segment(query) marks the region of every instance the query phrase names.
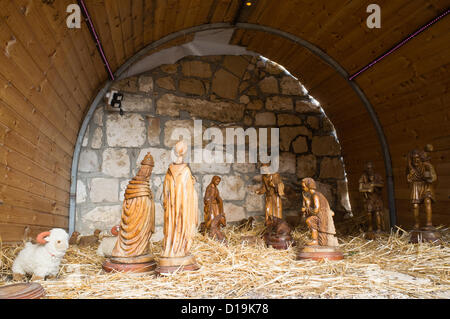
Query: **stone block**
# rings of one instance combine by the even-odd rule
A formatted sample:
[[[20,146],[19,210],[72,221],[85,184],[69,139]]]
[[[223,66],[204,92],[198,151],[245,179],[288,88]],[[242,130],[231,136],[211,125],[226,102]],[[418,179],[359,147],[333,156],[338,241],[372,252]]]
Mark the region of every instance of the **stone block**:
[[[278,125],[281,126],[294,125],[298,125],[302,124],[302,119],[297,116],[290,114],[279,114],[277,115],[278,121]]]
[[[112,147],[141,147],[145,143],[146,137],[146,129],[144,117],[142,115],[129,113],[122,116],[118,114],[111,114],[107,116],[106,131],[107,144]]]
[[[191,116],[200,118],[223,122],[238,122],[242,120],[244,116],[245,105],[232,102],[220,101],[211,101],[193,98],[180,97],[170,94],[165,94],[157,101],[157,114],[162,115],[166,115],[176,117],[180,116],[180,111],[185,111],[189,112]]]
[[[167,77],[163,77],[156,80],[156,83],[158,87],[162,88],[167,90],[174,91],[176,90],[175,83],[172,77],[168,76]]]
[[[177,73],[178,68],[178,64],[165,64],[160,66],[161,71],[168,74],[173,74]]]
[[[290,145],[293,140],[299,135],[301,135],[311,137],[312,133],[304,126],[297,126],[295,127],[282,127],[280,130],[280,147],[282,151],[289,151]]]
[[[290,76],[285,76],[280,80],[281,93],[285,95],[303,95],[303,91],[300,82],[294,78]]]
[[[77,204],[86,202],[87,198],[87,195],[86,186],[84,182],[80,180],[77,181],[76,201]]]
[[[254,192],[262,186],[258,185],[247,185],[246,190],[246,195],[244,207],[249,212],[256,212],[256,211],[260,212],[264,215],[264,195],[259,195]]]
[[[103,133],[103,129],[101,127],[97,127],[94,132],[92,136],[91,144],[91,148],[96,149],[100,149],[102,146]]]
[[[276,117],[274,113],[270,112],[264,112],[262,113],[257,113],[255,117],[255,126],[275,126],[276,124]]]
[[[223,176],[219,174],[216,174],[222,178],[221,182],[218,187],[220,194],[221,198],[225,201],[226,200],[243,200],[246,194],[245,189],[245,182],[240,176],[236,175],[227,175]],[[202,179],[202,183],[203,187],[202,190],[202,194],[204,194],[208,185],[211,181],[214,175],[204,175]]]
[[[266,109],[269,110],[284,111],[288,110],[293,110],[293,102],[291,98],[287,97],[278,96],[275,96],[267,98],[266,103]]]
[[[161,135],[160,119],[159,117],[155,117],[147,116],[148,128],[147,135],[148,141],[151,146],[159,145],[160,143],[160,133]]]
[[[318,117],[314,116],[308,116],[307,120],[307,124],[313,129],[319,129],[320,125],[320,119]]]
[[[118,179],[104,178],[94,178],[90,181],[90,185],[89,189],[90,193],[90,198],[91,202],[95,203],[108,202],[118,202],[119,187],[119,183]]]
[[[264,104],[262,100],[256,99],[255,100],[251,100],[246,106],[247,109],[252,110],[261,110],[263,108]]]
[[[322,113],[321,108],[321,107],[311,102],[303,100],[297,100],[295,104],[295,111],[299,113],[314,113],[318,114]]]
[[[183,75],[187,77],[191,77],[210,78],[212,75],[212,73],[210,64],[205,62],[199,61],[185,61],[181,63],[182,71]]]
[[[299,154],[305,153],[309,151],[308,150],[307,138],[302,136],[298,136],[293,142],[292,145],[294,153]]]
[[[152,92],[154,88],[153,79],[151,76],[143,75],[144,76],[140,76],[138,82],[139,91],[146,93],[148,93]]]
[[[239,79],[231,73],[223,69],[221,69],[216,72],[212,81],[212,92],[217,95],[223,98],[232,99],[236,99],[238,91]]]
[[[259,82],[259,87],[261,91],[262,92],[266,94],[279,94],[278,81],[275,77],[271,76],[270,76],[265,78]]]
[[[312,151],[315,155],[320,156],[327,156],[340,155],[340,146],[334,136],[315,136],[312,140]]]
[[[201,96],[205,94],[205,88],[203,82],[197,79],[193,78],[189,78],[185,79],[180,79],[179,82],[179,90],[184,93],[188,94]]]
[[[296,172],[296,155],[288,152],[281,152],[280,157],[279,165],[279,169],[278,172],[280,173],[295,174]]]
[[[222,64],[226,69],[238,77],[238,78],[242,78],[246,70],[249,63],[246,59],[240,56],[235,56],[227,55],[227,57],[226,55]]]
[[[316,175],[317,163],[316,157],[313,155],[305,155],[303,156],[299,156],[297,157],[297,161],[296,176],[301,179],[304,178],[309,177],[313,178]]]
[[[77,228],[80,227],[81,233],[88,235],[92,235],[95,229],[104,230],[110,230],[114,226],[120,224],[122,205],[114,205],[112,206],[100,206],[93,209],[84,214],[81,215],[81,224],[79,227],[77,224]]]
[[[100,165],[98,157],[96,152],[92,150],[83,149],[80,153],[79,163],[78,170],[81,172],[98,172],[100,169]]]
[[[102,172],[106,175],[116,177],[129,177],[130,173],[130,159],[127,152],[127,149],[121,149],[108,148],[103,151]]]
[[[239,221],[247,217],[246,216],[245,210],[243,207],[227,202],[228,203],[224,203],[224,212],[226,216],[227,222],[232,222]]]
[[[322,159],[320,169],[320,178],[323,179],[331,178],[334,179],[344,179],[345,175],[342,161],[338,158],[330,158],[326,157]]]
[[[124,95],[122,103],[122,108],[124,112],[151,112],[153,109],[153,103],[151,98],[144,97],[137,95],[128,94],[124,94]],[[112,110],[116,111],[119,109],[114,109]]]

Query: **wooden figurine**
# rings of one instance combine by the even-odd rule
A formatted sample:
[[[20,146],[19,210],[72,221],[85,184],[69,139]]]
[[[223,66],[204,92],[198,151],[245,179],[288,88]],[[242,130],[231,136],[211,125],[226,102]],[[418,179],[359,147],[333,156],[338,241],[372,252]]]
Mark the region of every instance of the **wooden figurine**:
[[[195,188],[195,180],[188,165],[183,162],[183,158],[187,151],[187,144],[183,141],[179,141],[175,146],[174,151],[176,158],[175,162],[168,167],[163,186],[164,226],[164,231],[163,248],[156,273],[163,274],[186,270],[195,270],[199,269],[194,256],[190,254],[190,251],[198,222],[198,197]]]
[[[121,219],[120,228],[116,243],[111,255],[102,266],[105,271],[110,271],[114,270],[124,272],[144,272],[152,270],[157,266],[149,247],[150,239],[155,230],[155,205],[153,195],[149,183],[150,178],[154,165],[154,160],[150,153],[147,153],[136,176],[130,181],[125,191]]]
[[[263,237],[267,246],[275,248],[275,249],[284,250],[289,248],[289,246],[294,245],[294,242],[291,235],[292,230],[289,224],[285,221],[281,219],[276,217],[270,216],[267,227],[266,226],[265,232]]]
[[[220,236],[215,237],[221,241],[223,240],[218,238],[224,238],[224,236],[220,230],[220,226],[226,227],[226,218],[223,209],[223,202],[221,198],[219,193],[218,186],[222,179],[218,176],[214,176],[209,184],[206,189],[204,197],[204,219],[202,232],[211,236],[212,234],[216,235],[220,232]],[[213,222],[214,224],[214,230],[211,229]],[[214,221],[217,218],[215,222]]]
[[[209,237],[221,242],[226,242],[226,239],[224,234],[221,229],[221,227],[226,227],[226,219],[224,214],[220,214],[216,216],[215,216],[211,222],[209,227],[208,232]]]
[[[282,197],[284,197],[284,185],[280,176],[278,173],[270,173],[269,169],[270,163],[260,165],[263,173],[262,178],[262,185],[260,189],[255,192],[260,195],[265,194],[265,223],[267,226],[270,217],[276,217],[282,220]]]
[[[319,260],[323,259],[334,260],[338,260],[343,259],[343,255],[340,251],[338,241],[335,235],[336,233],[333,219],[334,213],[331,209],[327,200],[324,195],[316,190],[317,189],[315,181],[311,178],[304,178],[301,183],[303,191],[303,200],[302,211],[306,218],[306,222],[311,232],[311,236],[312,240],[306,244],[297,257],[299,259],[310,259]]]
[[[368,231],[366,235],[368,239],[374,239],[378,235],[382,233],[384,229],[383,224],[383,207],[382,190],[384,186],[384,182],[382,177],[374,171],[372,162],[367,162],[365,170],[359,181],[359,191],[363,196],[365,210],[367,214]],[[376,231],[373,230],[373,217],[375,218]]]
[[[94,245],[98,243],[99,243],[99,238],[101,231],[98,229],[96,229],[93,235],[87,236],[81,236],[79,232],[74,231],[71,236],[69,240],[69,245],[77,245],[81,247],[86,246]]]
[[[433,184],[437,179],[437,175],[433,166],[430,161],[429,153],[433,150],[432,145],[427,145],[424,151],[415,149],[408,154],[407,180],[411,189],[411,194],[410,196],[415,223],[414,228],[411,232],[410,241],[414,243],[421,241],[434,242],[438,243],[441,236],[439,232],[432,224],[432,203],[435,202],[435,194]],[[420,216],[419,212],[421,203],[425,206],[426,219],[426,223],[424,227],[420,227]]]

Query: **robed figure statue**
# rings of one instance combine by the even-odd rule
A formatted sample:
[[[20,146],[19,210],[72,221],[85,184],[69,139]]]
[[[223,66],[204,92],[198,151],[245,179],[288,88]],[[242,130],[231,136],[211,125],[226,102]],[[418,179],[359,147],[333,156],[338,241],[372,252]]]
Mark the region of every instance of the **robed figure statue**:
[[[334,213],[330,207],[328,201],[324,195],[318,191],[315,181],[311,178],[304,178],[301,183],[303,192],[303,198],[301,211],[306,218],[306,223],[311,232],[311,241],[307,243],[298,256],[299,259],[322,259],[326,258],[330,260],[338,260],[343,258],[343,256],[338,247],[339,247],[338,241],[336,237],[336,232],[333,219]]]
[[[188,165],[183,162],[183,157],[187,151],[187,144],[183,141],[179,141],[175,146],[174,151],[176,158],[175,162],[170,165],[165,176],[163,187],[164,223],[164,232],[163,247],[157,270],[160,274],[173,272],[179,270],[196,270],[199,268],[194,257],[190,253],[190,249],[197,229],[198,219],[198,197],[195,188],[195,180]]]
[[[155,230],[155,205],[153,195],[149,183],[150,178],[154,165],[154,161],[151,154],[147,153],[136,176],[130,181],[125,191],[120,224],[117,241],[110,257],[102,267],[107,271],[115,270],[120,271],[142,272],[154,269],[156,265],[152,254],[149,247],[150,239]]]

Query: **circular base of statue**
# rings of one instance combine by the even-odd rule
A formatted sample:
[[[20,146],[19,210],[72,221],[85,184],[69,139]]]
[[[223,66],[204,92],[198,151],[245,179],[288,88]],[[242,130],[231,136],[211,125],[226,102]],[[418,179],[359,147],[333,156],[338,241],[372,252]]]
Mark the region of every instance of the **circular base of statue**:
[[[410,242],[413,243],[425,242],[439,244],[441,243],[441,233],[435,227],[431,226],[427,226],[419,229],[415,229],[410,232]]]
[[[175,272],[190,271],[195,271],[201,268],[196,263],[195,257],[191,255],[181,257],[160,257],[158,265],[156,269],[156,273],[160,275],[170,274]]]
[[[275,249],[281,250],[285,250],[289,248],[290,246],[294,246],[295,244],[291,236],[272,236],[268,235],[270,236],[265,237],[265,242],[268,247],[271,247]]]
[[[36,283],[20,283],[18,284],[14,284],[0,287],[0,299],[42,299],[45,295],[45,290],[40,284]]]
[[[156,268],[156,263],[154,260],[153,255],[148,254],[150,255],[146,255],[134,257],[114,257],[112,256],[106,259],[102,266],[103,269],[107,272],[111,272],[115,271],[120,272],[125,272],[140,273],[152,271]]]
[[[383,237],[385,235],[387,235],[387,233],[383,231],[369,231],[364,234],[364,238],[370,240],[374,240],[378,238]]]
[[[342,253],[338,247],[326,246],[306,246],[297,254],[297,260],[311,259],[320,261],[325,259],[330,260],[342,260],[344,257]]]

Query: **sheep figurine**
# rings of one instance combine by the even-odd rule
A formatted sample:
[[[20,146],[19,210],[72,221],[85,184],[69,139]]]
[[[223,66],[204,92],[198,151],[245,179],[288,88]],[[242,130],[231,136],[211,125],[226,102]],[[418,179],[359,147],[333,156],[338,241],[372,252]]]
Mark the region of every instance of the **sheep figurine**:
[[[37,244],[32,244],[31,242],[27,242],[24,249],[19,254],[14,261],[12,268],[14,280],[22,280],[27,273],[32,275],[32,280],[41,280],[47,277],[55,277],[58,273],[61,260],[65,254],[68,247],[69,236],[65,230],[58,228],[56,228],[49,231],[41,233],[36,237]]]

